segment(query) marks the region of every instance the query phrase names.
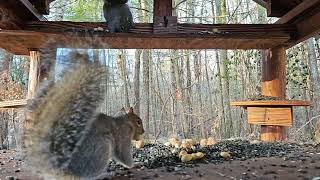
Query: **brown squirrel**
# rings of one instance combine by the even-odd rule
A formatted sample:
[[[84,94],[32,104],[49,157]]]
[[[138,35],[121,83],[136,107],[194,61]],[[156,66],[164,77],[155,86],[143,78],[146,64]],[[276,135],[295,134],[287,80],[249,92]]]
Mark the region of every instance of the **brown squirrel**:
[[[128,168],[133,167],[132,149],[131,140],[140,140],[144,130],[141,119],[134,113],[132,108],[126,114],[116,117],[111,117],[101,113],[97,113],[99,102],[103,96],[100,86],[106,71],[97,64],[81,63],[73,67],[73,70],[66,72],[62,78],[56,82],[51,81],[41,88],[36,97],[29,105],[27,109],[31,112],[31,124],[25,133],[26,158],[32,169],[42,174],[44,178],[64,179],[69,178],[73,179],[78,178],[90,179],[103,178],[106,174],[108,162],[111,158]]]

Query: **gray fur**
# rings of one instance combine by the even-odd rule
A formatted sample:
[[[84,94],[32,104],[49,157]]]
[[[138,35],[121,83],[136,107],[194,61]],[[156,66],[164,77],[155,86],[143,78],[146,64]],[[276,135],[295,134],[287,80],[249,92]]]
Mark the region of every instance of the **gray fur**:
[[[97,109],[103,97],[100,85],[104,79],[105,73],[104,69],[99,67],[95,64],[91,64],[81,63],[72,70],[65,73],[63,77],[55,83],[49,82],[43,89],[39,91],[36,99],[30,107],[33,119],[33,127],[27,133],[26,145],[28,158],[32,166],[48,177],[54,177],[59,179],[71,176],[73,178],[97,178],[106,173],[106,167],[110,158],[112,158],[127,167],[132,167],[131,140],[145,133],[140,118],[131,111],[118,117],[111,117],[104,114],[97,114]]]
[[[103,9],[105,18],[109,32],[113,33],[116,32],[128,32],[134,25],[132,14],[128,5],[122,2],[123,1],[118,2],[105,0],[104,3]]]

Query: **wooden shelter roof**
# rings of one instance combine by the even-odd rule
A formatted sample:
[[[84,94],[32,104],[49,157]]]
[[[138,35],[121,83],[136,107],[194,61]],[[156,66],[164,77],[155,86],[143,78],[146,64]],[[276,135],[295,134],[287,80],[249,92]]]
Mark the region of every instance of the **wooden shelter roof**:
[[[161,49],[266,49],[281,46],[290,47],[302,41],[319,33],[320,29],[320,0],[252,0],[266,8],[269,16],[281,17],[275,24],[218,24],[214,25],[196,24],[178,24],[176,17],[172,17],[172,0],[154,0],[154,23],[150,24],[137,24],[135,28],[128,33],[120,33],[112,34],[104,31],[105,23],[50,22],[46,20],[43,15],[48,14],[49,4],[52,0],[9,0],[0,2],[0,11],[5,18],[0,18],[0,47],[1,47],[15,54],[27,55],[30,49],[61,47],[88,48],[122,48]],[[165,24],[163,16],[167,18],[169,23]],[[87,43],[81,43],[84,39]]]

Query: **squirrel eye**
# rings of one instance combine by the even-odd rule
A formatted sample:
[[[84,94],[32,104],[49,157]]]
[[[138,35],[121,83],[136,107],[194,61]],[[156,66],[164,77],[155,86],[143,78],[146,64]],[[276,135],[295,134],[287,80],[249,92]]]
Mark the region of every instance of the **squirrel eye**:
[[[140,126],[141,126],[141,122],[139,121],[137,121],[137,125]]]

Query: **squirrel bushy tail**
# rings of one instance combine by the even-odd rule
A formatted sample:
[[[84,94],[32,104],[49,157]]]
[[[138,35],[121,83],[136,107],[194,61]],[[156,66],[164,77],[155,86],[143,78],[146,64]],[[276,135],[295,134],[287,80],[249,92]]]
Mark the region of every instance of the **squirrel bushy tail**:
[[[66,72],[62,78],[55,82],[48,83],[46,87],[42,88],[38,95],[28,108],[31,113],[31,117],[32,123],[26,131],[25,142],[27,156],[27,160],[35,169],[43,171],[41,174],[46,175],[66,175],[65,170],[71,160],[73,154],[77,152],[77,148],[81,143],[85,137],[97,113],[97,109],[100,104],[99,102],[102,98],[103,94],[101,89],[101,82],[103,82],[105,72],[103,68],[96,64],[81,63],[74,66],[73,70]]]

